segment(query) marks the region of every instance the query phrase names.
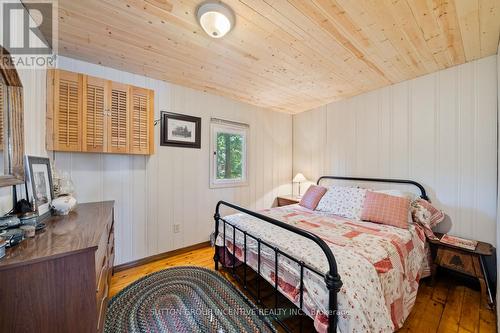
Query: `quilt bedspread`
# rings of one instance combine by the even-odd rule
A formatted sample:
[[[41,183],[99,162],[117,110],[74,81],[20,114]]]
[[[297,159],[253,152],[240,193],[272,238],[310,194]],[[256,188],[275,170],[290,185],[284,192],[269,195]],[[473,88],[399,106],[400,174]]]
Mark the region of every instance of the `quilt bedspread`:
[[[355,221],[324,213],[309,210],[298,205],[291,205],[259,211],[263,214],[318,235],[329,245],[336,259],[343,286],[338,296],[339,318],[339,328],[341,332],[392,332],[401,327],[415,302],[419,280],[422,275],[423,267],[425,237],[421,228],[413,224],[407,229],[361,221]],[[274,246],[323,273],[328,270],[328,261],[317,244],[303,237],[245,214],[236,214],[224,217],[226,221]],[[318,332],[325,332],[327,328],[328,293],[322,276],[306,269],[304,273],[304,311],[313,318]],[[300,266],[284,256],[278,256],[278,283],[280,291],[295,304],[299,304]],[[236,230],[234,240],[232,226],[226,225],[226,246],[239,260],[243,262],[244,234]],[[274,251],[262,244],[261,249],[261,275],[271,283],[274,283]],[[257,241],[247,236],[247,264],[257,270]],[[221,222],[216,244],[222,247],[224,230]]]

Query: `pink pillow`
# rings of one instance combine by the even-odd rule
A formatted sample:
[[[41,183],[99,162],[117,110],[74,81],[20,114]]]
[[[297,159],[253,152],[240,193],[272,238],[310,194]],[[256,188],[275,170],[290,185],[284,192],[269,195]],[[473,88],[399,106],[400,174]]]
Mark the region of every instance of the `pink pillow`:
[[[303,196],[299,204],[300,205],[311,210],[315,210],[316,207],[325,193],[328,192],[326,188],[321,186],[311,185]]]
[[[408,198],[398,197],[377,192],[367,191],[361,216],[362,220],[389,225],[401,228],[408,228],[408,220],[410,204],[410,199]]]

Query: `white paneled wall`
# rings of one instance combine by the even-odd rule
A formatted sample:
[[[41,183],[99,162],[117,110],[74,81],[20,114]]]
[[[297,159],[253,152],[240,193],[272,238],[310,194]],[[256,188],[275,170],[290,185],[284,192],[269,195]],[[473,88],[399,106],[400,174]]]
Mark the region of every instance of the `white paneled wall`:
[[[155,118],[159,118],[160,110],[187,114],[202,117],[202,149],[188,149],[159,146],[159,125],[156,129],[156,153],[150,157],[137,156],[75,153],[62,153],[50,154],[54,159],[57,168],[68,172],[74,182],[79,202],[106,200],[116,200],[116,265],[171,250],[206,241],[213,228],[213,214],[216,202],[223,199],[255,209],[270,207],[277,195],[291,193],[290,181],[292,174],[292,116],[268,111],[220,97],[181,87],[161,81],[59,56],[59,68],[85,73],[117,81],[145,87],[155,90]],[[212,116],[250,124],[249,155],[249,186],[221,189],[209,189],[209,123]],[[41,71],[21,72],[25,93],[25,105],[26,151],[31,154],[46,155],[45,144],[45,73]],[[173,233],[173,224],[180,224],[180,233]]]
[[[495,245],[497,178],[497,78],[496,55],[428,75],[328,105],[294,116],[294,173],[303,172],[310,180],[322,175],[345,175],[411,179],[421,182],[428,190],[433,202],[447,213],[451,219],[442,227],[451,228],[451,234],[487,241]]]
[[[499,123],[500,117],[500,42],[497,49],[497,118],[497,123]],[[498,183],[497,192],[497,227],[496,234],[497,244],[500,244],[500,216],[498,216],[498,212],[500,211],[500,197],[498,193],[498,189],[500,188],[500,168],[497,167],[498,175],[497,179]],[[499,286],[500,284],[500,265],[497,265],[497,286]],[[497,294],[496,296],[497,304],[499,304],[500,298],[500,293],[497,288]],[[497,163],[500,163],[500,156],[498,152],[498,145],[497,147]],[[500,331],[500,320],[497,319],[497,331]],[[497,253],[497,258],[500,258],[500,249],[497,245]],[[500,307],[497,307],[497,318],[500,318]],[[497,142],[500,142],[500,131],[497,131],[498,135]]]

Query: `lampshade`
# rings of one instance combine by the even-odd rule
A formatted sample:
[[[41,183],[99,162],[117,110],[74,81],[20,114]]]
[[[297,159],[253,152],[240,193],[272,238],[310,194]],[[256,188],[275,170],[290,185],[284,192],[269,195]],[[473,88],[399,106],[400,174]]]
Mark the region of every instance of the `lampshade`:
[[[201,5],[198,9],[197,13],[197,17],[200,24],[206,33],[210,36],[214,38],[221,38],[230,31],[234,24],[234,15],[231,9],[224,4],[219,1],[207,1]]]
[[[298,183],[307,181],[307,180],[303,174],[301,173],[297,173],[293,179],[294,184],[295,183]]]

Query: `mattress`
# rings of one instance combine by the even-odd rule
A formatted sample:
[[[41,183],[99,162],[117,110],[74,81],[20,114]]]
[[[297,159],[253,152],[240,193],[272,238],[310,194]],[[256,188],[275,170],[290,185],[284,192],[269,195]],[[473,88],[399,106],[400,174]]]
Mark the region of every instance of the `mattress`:
[[[418,288],[418,283],[423,274],[426,255],[425,248],[425,237],[422,229],[413,224],[407,229],[361,221],[350,220],[326,213],[309,210],[298,205],[292,205],[262,210],[260,213],[318,235],[329,245],[336,259],[339,272],[343,285],[338,295],[339,321],[338,327],[341,332],[392,332],[401,327],[414,304]],[[320,247],[312,241],[279,227],[245,214],[236,214],[223,217],[226,221],[305,263],[322,274],[328,270],[328,262]],[[303,309],[314,321],[317,332],[327,332],[328,294],[323,277],[305,268],[304,275],[304,301]],[[284,256],[278,256],[278,287],[281,293],[297,305],[299,304],[300,266]],[[216,245],[224,246],[242,262],[244,258],[244,234],[236,229],[233,240],[233,228],[226,223],[226,244],[223,240],[223,223],[220,223]],[[270,248],[261,244],[261,276],[274,285],[275,252]],[[247,236],[247,264],[257,272],[257,240]]]

